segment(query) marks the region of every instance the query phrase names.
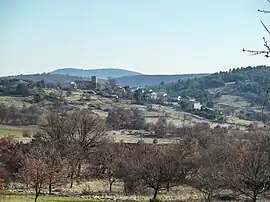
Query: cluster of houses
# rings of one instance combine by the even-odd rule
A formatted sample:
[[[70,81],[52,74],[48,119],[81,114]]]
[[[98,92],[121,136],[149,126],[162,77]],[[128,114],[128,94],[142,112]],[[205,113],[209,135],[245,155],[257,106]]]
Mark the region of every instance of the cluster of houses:
[[[189,110],[200,110],[202,106],[200,102],[195,100],[196,99],[190,97],[184,98],[178,95],[167,94],[166,92],[155,92],[154,90],[140,87],[136,88],[130,88],[127,86],[122,86],[115,83],[112,87],[108,84],[104,83],[104,85],[98,85],[98,81],[96,76],[92,76],[90,80],[84,80],[68,81],[61,84],[57,86],[57,89],[62,90],[71,91],[75,91],[78,89],[84,90],[87,94],[89,90],[92,92],[97,93],[104,97],[112,98],[116,99],[120,98],[131,99],[135,97],[133,96],[139,95],[142,100],[147,102],[151,102],[155,103],[156,102],[167,105],[171,105],[175,107],[179,107],[181,101],[185,101],[187,104],[186,108]],[[20,80],[15,78],[16,81],[10,83],[8,87],[9,91],[12,92],[17,90],[19,84],[23,84],[27,86],[29,85],[29,81]],[[45,88],[45,83],[43,79],[43,85]]]
[[[171,106],[176,109],[180,109],[191,112],[200,116],[205,116],[214,117],[218,112],[211,108],[204,106],[198,101],[194,98],[190,97],[181,97],[180,95],[163,92],[158,92],[152,89],[139,87],[135,88],[131,88],[127,86],[123,86],[116,84],[111,84],[104,82],[105,83],[98,82],[96,77],[92,76],[90,80],[82,80],[68,81],[54,87],[51,87],[47,84],[45,84],[44,80],[36,82],[29,81],[17,79],[10,80],[8,84],[4,85],[0,82],[0,95],[3,94],[3,90],[8,90],[8,92],[15,94],[19,90],[23,90],[20,86],[25,86],[30,89],[34,86],[41,88],[55,88],[62,92],[62,90],[69,91],[77,91],[78,89],[83,91],[82,100],[87,101],[85,100],[91,101],[91,95],[95,94],[112,99],[123,99],[134,100],[143,104],[155,104],[166,105]]]
[[[180,102],[183,102],[187,103],[186,106],[186,110],[201,110],[202,107],[201,103],[194,98],[188,97],[182,97],[178,95],[173,94],[169,94],[165,92],[156,92],[151,89],[145,90],[142,88],[137,88],[132,91],[140,91],[145,99],[145,100],[155,102],[159,102],[160,104],[171,105],[174,107],[180,107]]]
[[[97,77],[92,75],[91,80],[79,80],[67,82],[62,84],[58,86],[59,89],[66,90],[70,91],[78,89],[85,89],[83,90],[90,89],[96,89],[98,84]]]

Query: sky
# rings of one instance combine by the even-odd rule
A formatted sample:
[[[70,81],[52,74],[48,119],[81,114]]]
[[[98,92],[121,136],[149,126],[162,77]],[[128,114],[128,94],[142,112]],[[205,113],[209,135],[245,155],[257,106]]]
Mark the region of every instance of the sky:
[[[243,66],[270,65],[270,60],[262,56],[250,56],[242,51],[243,48],[256,49],[263,49],[262,37],[268,35],[260,23],[260,19],[270,26],[270,16],[257,12],[257,8],[270,9],[270,4],[265,0],[229,0],[225,1],[209,0],[200,1],[196,0],[0,0],[0,75],[50,72],[58,68],[71,67],[86,69],[93,69],[107,67],[113,67],[127,69],[149,74],[160,74],[209,73]]]

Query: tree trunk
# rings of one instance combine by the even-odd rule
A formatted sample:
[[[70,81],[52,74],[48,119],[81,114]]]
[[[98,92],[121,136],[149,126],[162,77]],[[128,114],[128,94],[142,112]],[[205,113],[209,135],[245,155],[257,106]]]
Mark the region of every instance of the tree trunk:
[[[111,193],[112,192],[112,188],[113,182],[110,182],[109,185],[109,192]]]
[[[38,196],[38,194],[36,194],[35,198],[35,202],[37,202]]]
[[[124,183],[124,192],[127,196],[127,184],[125,180]]]
[[[154,195],[153,199],[156,199],[158,192],[158,188],[155,188],[154,191]]]
[[[78,177],[80,177],[81,171],[81,162],[79,162],[78,167],[78,172],[77,173]]]
[[[257,201],[257,194],[258,196],[257,191],[253,191],[253,194],[252,201],[255,202]]]
[[[112,190],[112,186],[115,181],[116,180],[112,177],[109,177],[109,191],[111,194]]]
[[[33,201],[37,202],[41,189],[42,184],[40,183],[39,185],[38,182],[35,186],[35,200]]]
[[[49,182],[49,194],[52,194],[52,179],[50,177]]]
[[[166,188],[167,192],[171,191],[170,190],[170,185],[171,184],[167,183]]]
[[[213,197],[212,198],[212,194],[208,193],[206,199],[207,202],[211,202]]]
[[[38,184],[36,182],[35,187],[35,200],[33,201],[37,202],[38,196]]]
[[[69,180],[71,180],[70,184],[70,188],[74,187],[73,186],[74,176],[74,172],[72,171],[71,175],[71,179]]]

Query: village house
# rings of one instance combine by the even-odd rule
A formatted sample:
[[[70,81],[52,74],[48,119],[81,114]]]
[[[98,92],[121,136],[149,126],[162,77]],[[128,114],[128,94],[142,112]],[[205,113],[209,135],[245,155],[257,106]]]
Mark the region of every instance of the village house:
[[[155,92],[151,92],[150,95],[150,99],[155,100],[159,99],[158,98],[158,94]]]
[[[158,92],[157,95],[157,99],[162,102],[166,102],[167,100],[167,93],[163,92]]]
[[[176,103],[181,101],[181,96],[174,96],[168,95],[168,101],[172,103],[175,103],[176,101]]]
[[[73,90],[77,89],[77,84],[74,82],[69,82],[67,83],[61,84],[61,87],[59,87],[63,90]]]
[[[195,100],[196,99],[190,99],[187,104],[186,110],[187,109],[188,110],[201,110],[201,108],[202,106],[200,102]]]

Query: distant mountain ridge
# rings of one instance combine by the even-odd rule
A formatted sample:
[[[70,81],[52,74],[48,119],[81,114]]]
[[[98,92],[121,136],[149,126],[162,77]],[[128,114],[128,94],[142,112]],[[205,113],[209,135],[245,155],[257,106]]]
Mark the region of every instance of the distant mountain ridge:
[[[73,76],[82,77],[87,77],[96,76],[99,78],[103,79],[107,79],[108,77],[115,78],[127,76],[141,75],[141,73],[133,71],[123,69],[115,68],[111,68],[93,69],[86,69],[68,68],[63,68],[55,70],[49,73],[54,74],[60,74]]]
[[[50,73],[53,74],[58,74],[74,76],[81,77],[86,77],[97,76],[97,77],[102,79],[106,79],[109,77],[113,78],[116,80],[118,84],[134,87],[149,85],[149,86],[153,85],[157,85],[163,82],[166,84],[174,82],[176,82],[179,80],[197,78],[205,76],[206,76],[210,75],[206,73],[192,74],[186,74],[164,75],[148,75],[133,71],[123,69],[115,68],[90,69],[65,68],[55,70]]]

